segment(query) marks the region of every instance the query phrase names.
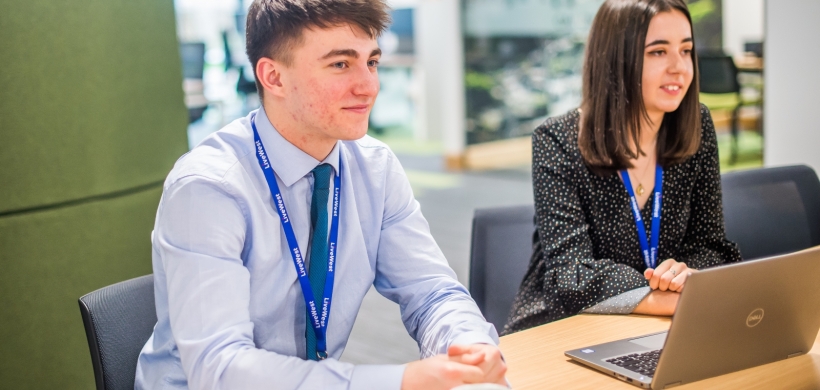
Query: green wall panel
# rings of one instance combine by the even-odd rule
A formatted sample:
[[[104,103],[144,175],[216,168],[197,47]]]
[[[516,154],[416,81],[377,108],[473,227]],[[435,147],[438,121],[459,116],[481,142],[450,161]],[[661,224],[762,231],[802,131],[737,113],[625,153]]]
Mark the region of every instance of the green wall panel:
[[[0,388],[17,389],[93,389],[95,385],[89,352],[77,299],[84,294],[119,281],[151,273],[151,251],[150,234],[162,187],[157,187],[124,196],[67,207],[0,218],[0,307],[4,308],[0,326]]]
[[[187,114],[183,100],[181,72],[172,0],[24,0],[12,1],[2,0],[0,4],[0,185],[0,213],[49,205],[132,188],[162,180],[178,157],[187,150]]]
[[[177,158],[187,150],[187,114],[183,101],[181,73],[172,0],[0,0],[0,267],[0,303],[4,310],[0,326],[0,388],[29,389],[55,388],[94,389],[93,371],[77,300],[82,295],[104,286],[151,272],[150,234],[161,190],[159,185]]]

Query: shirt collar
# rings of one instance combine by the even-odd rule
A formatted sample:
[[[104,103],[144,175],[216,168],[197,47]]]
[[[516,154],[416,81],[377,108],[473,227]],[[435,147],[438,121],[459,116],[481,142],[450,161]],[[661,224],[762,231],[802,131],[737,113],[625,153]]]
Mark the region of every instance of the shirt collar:
[[[323,163],[331,165],[335,173],[339,172],[340,144],[338,140],[329,155],[321,162],[304,152],[284,138],[272,125],[262,107],[257,110],[255,121],[257,130],[266,150],[269,161],[276,174],[282,181],[285,186],[289,187],[299,180],[307,175],[317,166]]]

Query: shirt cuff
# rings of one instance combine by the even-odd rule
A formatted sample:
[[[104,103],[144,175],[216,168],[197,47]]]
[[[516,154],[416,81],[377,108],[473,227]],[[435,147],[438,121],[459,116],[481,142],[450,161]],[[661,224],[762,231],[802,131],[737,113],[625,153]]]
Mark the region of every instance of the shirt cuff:
[[[487,344],[495,346],[499,345],[498,344],[498,340],[485,333],[480,332],[476,331],[470,331],[461,334],[454,339],[449,345],[454,345]]]
[[[651,287],[641,287],[620,294],[612,297],[582,311],[582,313],[601,314],[631,314],[640,303],[651,291]]]
[[[350,390],[370,390],[391,389],[400,390],[403,377],[406,365],[357,365],[354,368],[349,387]]]

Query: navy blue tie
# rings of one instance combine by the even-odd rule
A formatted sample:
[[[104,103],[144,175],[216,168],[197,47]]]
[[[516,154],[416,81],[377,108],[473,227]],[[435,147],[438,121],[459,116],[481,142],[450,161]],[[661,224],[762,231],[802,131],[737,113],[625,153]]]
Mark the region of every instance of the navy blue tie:
[[[322,300],[327,272],[328,250],[328,212],[327,207],[329,195],[330,178],[332,171],[332,165],[322,164],[313,169],[314,183],[310,212],[312,229],[312,236],[308,276],[318,308],[322,306]],[[307,358],[311,360],[318,360],[316,348],[316,337],[312,323],[311,315],[307,311],[306,336],[306,346]]]

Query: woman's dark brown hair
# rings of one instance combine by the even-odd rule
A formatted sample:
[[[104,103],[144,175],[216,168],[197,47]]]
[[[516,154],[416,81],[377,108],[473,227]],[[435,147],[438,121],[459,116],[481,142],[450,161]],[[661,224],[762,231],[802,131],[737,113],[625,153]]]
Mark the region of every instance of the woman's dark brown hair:
[[[372,38],[379,36],[390,22],[389,9],[383,0],[255,0],[249,8],[246,24],[246,52],[255,72],[256,66],[260,58],[265,57],[280,61],[288,65],[292,62],[291,51],[302,42],[304,28],[327,28],[347,24],[358,27]],[[257,80],[257,88],[261,98],[263,89]]]
[[[649,119],[644,104],[641,88],[645,40],[650,22],[656,14],[676,10],[684,14],[689,21],[691,30],[691,18],[684,0],[607,0],[600,8],[593,21],[586,51],[583,72],[583,91],[578,145],[586,164],[594,172],[600,175],[607,175],[621,169],[632,168],[629,160],[645,154],[639,147],[641,122]],[[692,82],[679,107],[673,112],[665,114],[659,131],[657,145],[658,163],[665,167],[682,162],[698,150],[700,142],[700,132],[699,77],[696,53],[692,48],[693,76]]]

